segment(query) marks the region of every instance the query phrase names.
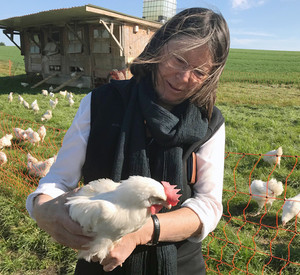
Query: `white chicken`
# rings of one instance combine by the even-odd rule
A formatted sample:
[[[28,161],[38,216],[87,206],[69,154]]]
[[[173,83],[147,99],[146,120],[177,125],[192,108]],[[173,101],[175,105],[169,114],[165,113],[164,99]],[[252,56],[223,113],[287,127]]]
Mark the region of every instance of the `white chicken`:
[[[29,83],[21,82],[21,86],[26,87],[30,84]]]
[[[178,203],[180,194],[175,194],[180,190],[166,182],[160,183],[150,178],[139,176],[132,176],[128,179],[117,183],[109,179],[101,179],[93,181],[83,187],[73,196],[68,198],[69,213],[71,218],[82,226],[84,231],[88,233],[94,232],[96,235],[95,239],[89,244],[90,250],[80,250],[78,257],[90,261],[93,256],[97,256],[102,261],[113,247],[124,235],[137,230],[143,226],[151,215],[160,211],[163,206],[170,208]]]
[[[21,128],[13,128],[13,132],[16,138],[17,139],[21,140],[25,140],[27,136],[26,131]]]
[[[1,151],[0,152],[0,166],[1,166],[7,163],[7,157],[5,153]]]
[[[80,89],[83,87],[83,83],[79,83],[75,86]]]
[[[48,96],[48,90],[44,89],[42,89],[42,95],[47,96]]]
[[[278,167],[280,167],[280,163],[281,157],[283,153],[282,147],[280,147],[276,150],[272,150],[263,155],[263,159],[264,161],[269,163],[271,165],[276,165],[274,164],[278,163]]]
[[[49,102],[50,105],[53,110],[56,106],[58,102],[58,98],[53,99],[55,100],[50,99]]]
[[[69,99],[74,97],[72,93],[73,92],[67,92],[67,97],[68,101]]]
[[[59,93],[63,98],[64,96],[64,99],[67,94],[67,90],[63,90],[65,91],[59,91]]]
[[[286,200],[283,206],[282,211],[282,225],[285,226],[287,222],[288,222],[292,219],[297,216],[298,221],[299,221],[300,215],[300,194],[297,195]]]
[[[20,95],[18,95],[18,99],[20,104],[22,104],[24,100],[22,96]]]
[[[29,103],[25,100],[22,101],[24,102],[22,102],[24,107],[27,109],[31,108],[30,107]]]
[[[48,110],[42,115],[41,120],[41,121],[45,121],[46,120],[47,121],[51,119],[52,117],[52,111],[50,110]]]
[[[255,201],[257,202],[259,206],[259,211],[255,214],[251,214],[251,216],[255,216],[259,215],[261,210],[265,204],[266,202],[266,205],[270,205],[270,209],[272,205],[275,200],[275,197],[281,195],[284,189],[283,186],[282,182],[277,181],[277,180],[273,178],[268,181],[270,182],[265,182],[261,180],[253,180],[251,184],[249,189],[250,193]]]
[[[40,126],[37,132],[39,135],[41,139],[42,144],[44,141],[44,139],[46,135],[46,129],[44,125]]]
[[[39,107],[36,99],[32,102],[31,107],[36,114],[39,110]]]
[[[11,141],[13,137],[13,135],[11,134],[7,134],[1,138],[0,141],[0,150],[4,148],[5,147],[11,147],[12,144]]]
[[[39,147],[39,143],[41,139],[38,133],[34,131],[27,133],[27,137],[28,141],[34,145],[37,143],[37,144]]]
[[[32,107],[32,108],[34,112],[34,113],[38,113],[39,111],[40,110],[38,105],[37,104]]]
[[[49,96],[53,98],[55,95],[52,91],[51,93],[50,91]]]
[[[72,106],[73,106],[74,102],[73,98],[70,97],[68,101],[69,101],[69,105]]]
[[[11,103],[13,100],[13,92],[10,92],[8,96],[8,101]]]
[[[39,161],[35,158],[29,153],[27,155],[27,166],[29,175],[42,178],[43,177],[48,173],[51,167],[56,160],[56,155],[43,161]]]
[[[28,139],[28,135],[33,132],[34,132],[32,128],[30,128],[30,127],[26,129],[25,132],[26,136],[25,139]]]

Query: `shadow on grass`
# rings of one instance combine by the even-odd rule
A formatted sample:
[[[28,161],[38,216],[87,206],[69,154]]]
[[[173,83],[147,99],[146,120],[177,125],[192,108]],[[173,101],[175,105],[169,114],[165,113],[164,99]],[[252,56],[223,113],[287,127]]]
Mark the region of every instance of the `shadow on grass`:
[[[17,93],[20,94],[26,93],[27,94],[35,94],[40,93],[42,89],[49,89],[50,84],[46,84],[44,83],[39,86],[36,88],[31,88],[31,87],[39,82],[43,79],[41,75],[31,75],[21,74],[23,75],[8,76],[0,77],[0,94],[7,94],[11,92]],[[90,88],[86,88],[78,89],[80,88],[65,86],[67,87],[62,88],[62,90],[68,90],[74,92],[72,93],[81,94],[85,94],[91,90]],[[22,81],[23,83],[27,83],[29,84],[26,88],[21,85]]]

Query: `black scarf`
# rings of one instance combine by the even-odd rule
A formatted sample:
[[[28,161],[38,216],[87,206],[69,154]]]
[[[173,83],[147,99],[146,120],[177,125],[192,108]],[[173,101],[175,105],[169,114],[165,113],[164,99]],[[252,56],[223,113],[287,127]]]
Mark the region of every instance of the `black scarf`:
[[[181,189],[182,194],[181,201],[178,206],[186,199],[185,193],[185,189],[190,187],[184,186],[182,176],[183,166],[182,159],[184,150],[205,136],[208,126],[208,122],[202,108],[197,107],[187,100],[175,107],[171,112],[156,104],[156,94],[150,77],[141,80],[138,84],[134,85],[128,107],[125,113],[124,119],[122,124],[120,137],[118,142],[112,177],[113,181],[119,181],[127,178],[131,175],[138,175],[151,177],[159,181],[167,181]],[[142,246],[137,248],[125,262],[122,269],[123,271],[116,269],[114,274],[134,274],[138,275],[145,274],[155,274],[172,275],[176,274],[177,264],[177,250],[175,245],[171,243],[162,243],[155,247]],[[145,124],[151,134],[152,139],[151,148],[147,143]]]

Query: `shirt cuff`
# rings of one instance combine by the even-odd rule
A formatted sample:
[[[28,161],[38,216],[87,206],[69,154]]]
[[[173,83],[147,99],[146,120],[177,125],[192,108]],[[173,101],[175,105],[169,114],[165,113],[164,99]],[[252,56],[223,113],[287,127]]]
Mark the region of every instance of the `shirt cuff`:
[[[38,195],[43,194],[47,195],[53,198],[53,199],[65,193],[66,192],[62,190],[57,188],[53,188],[53,186],[56,184],[47,184],[49,188],[48,188],[45,186],[41,187],[43,188],[38,188],[37,190],[30,194],[28,196],[26,200],[26,208],[31,218],[35,220],[33,216],[33,204],[34,200]]]

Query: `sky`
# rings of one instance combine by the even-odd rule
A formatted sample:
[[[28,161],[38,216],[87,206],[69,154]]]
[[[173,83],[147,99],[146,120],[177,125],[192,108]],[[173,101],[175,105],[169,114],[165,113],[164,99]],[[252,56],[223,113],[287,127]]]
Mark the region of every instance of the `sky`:
[[[221,12],[229,26],[231,38],[231,48],[246,49],[275,50],[290,51],[300,51],[300,0],[209,0],[205,1],[201,0],[177,0],[177,11],[192,7],[206,7]],[[42,11],[46,11],[54,9],[68,8],[90,4],[138,17],[142,17],[143,11],[143,0],[52,0],[48,1],[26,0],[9,0],[2,3],[0,11],[0,19],[6,19],[11,17],[22,16]],[[2,32],[0,28],[0,42],[4,42],[8,46],[13,45],[7,37]]]

